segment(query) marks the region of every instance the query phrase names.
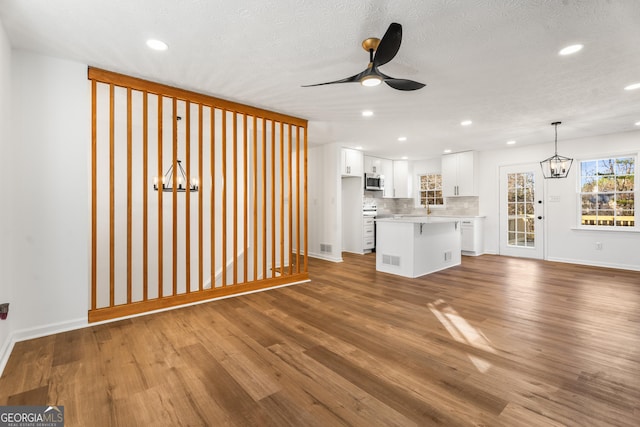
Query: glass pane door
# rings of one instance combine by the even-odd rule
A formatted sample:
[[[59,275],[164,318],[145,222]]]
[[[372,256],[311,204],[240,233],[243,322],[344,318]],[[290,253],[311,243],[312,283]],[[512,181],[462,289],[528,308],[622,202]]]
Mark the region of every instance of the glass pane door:
[[[542,178],[538,164],[518,166],[506,166],[500,168],[500,253],[504,255],[539,258],[543,258],[542,231],[543,221],[542,190]]]
[[[510,246],[535,247],[535,230],[534,175],[531,171],[523,173],[507,173],[507,179],[508,185],[507,189],[508,205],[508,243]]]

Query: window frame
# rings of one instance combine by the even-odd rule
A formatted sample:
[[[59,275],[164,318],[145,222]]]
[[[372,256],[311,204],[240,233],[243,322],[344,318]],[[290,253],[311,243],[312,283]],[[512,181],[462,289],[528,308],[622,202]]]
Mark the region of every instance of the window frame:
[[[418,207],[426,208],[427,206],[431,209],[445,209],[446,198],[444,196],[442,186],[442,172],[426,172],[417,174],[418,179],[417,180],[416,205]],[[421,190],[421,181],[423,176],[428,176],[430,175],[440,175],[440,195],[441,193],[442,204],[422,204],[422,191],[427,192],[431,190]],[[428,202],[428,198],[425,194],[425,201]],[[431,191],[438,191],[437,187],[436,189]]]
[[[576,174],[576,220],[577,222],[576,229],[580,230],[630,232],[636,232],[640,231],[640,213],[638,208],[635,203],[638,199],[640,192],[638,186],[639,182],[638,180],[640,169],[638,162],[640,158],[640,153],[634,152],[629,152],[625,153],[620,153],[595,156],[576,160],[578,170]],[[598,162],[603,160],[616,159],[621,158],[633,158],[634,162],[633,175],[633,191],[629,192],[633,195],[634,205],[634,226],[612,225],[586,225],[582,223],[582,211],[583,213],[582,198],[584,194],[613,194],[623,193],[616,190],[604,192],[582,192],[582,185],[583,180],[582,169],[582,165],[586,162]]]

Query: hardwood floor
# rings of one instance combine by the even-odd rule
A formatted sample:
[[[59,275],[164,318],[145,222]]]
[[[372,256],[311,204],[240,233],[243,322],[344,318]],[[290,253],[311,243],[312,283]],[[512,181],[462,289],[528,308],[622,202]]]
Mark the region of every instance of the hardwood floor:
[[[345,263],[337,264],[311,259],[309,265],[312,282],[78,330],[16,344],[0,382],[0,405],[65,405],[66,426],[230,425],[235,426],[367,426],[456,425],[507,426],[637,426],[640,415],[640,273],[496,256],[464,257],[461,266],[413,280],[375,272],[375,257],[344,254]]]

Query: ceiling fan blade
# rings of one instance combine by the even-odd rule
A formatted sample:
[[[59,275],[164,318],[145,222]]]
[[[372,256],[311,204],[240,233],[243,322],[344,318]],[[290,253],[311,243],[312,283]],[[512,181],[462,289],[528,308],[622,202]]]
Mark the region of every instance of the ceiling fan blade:
[[[339,80],[328,82],[316,84],[306,85],[300,86],[303,87],[310,87],[324,85],[332,84],[345,83],[359,82],[359,79],[362,73],[360,73],[353,76]]]
[[[395,89],[405,91],[411,91],[420,89],[426,86],[425,84],[410,80],[404,79],[385,78],[384,81],[386,84]]]
[[[373,65],[376,67],[386,64],[394,58],[400,48],[402,37],[402,26],[397,23],[392,23],[389,27],[378,45],[373,61]]]

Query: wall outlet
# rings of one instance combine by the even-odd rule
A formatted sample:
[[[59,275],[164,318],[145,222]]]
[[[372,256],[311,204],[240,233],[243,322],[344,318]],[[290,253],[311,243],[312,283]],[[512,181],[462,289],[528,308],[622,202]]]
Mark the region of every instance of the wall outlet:
[[[4,304],[0,304],[0,320],[3,320],[7,318],[9,309],[9,303],[2,303]]]
[[[602,250],[603,247],[601,242],[596,242],[595,245],[595,249],[598,250]]]

